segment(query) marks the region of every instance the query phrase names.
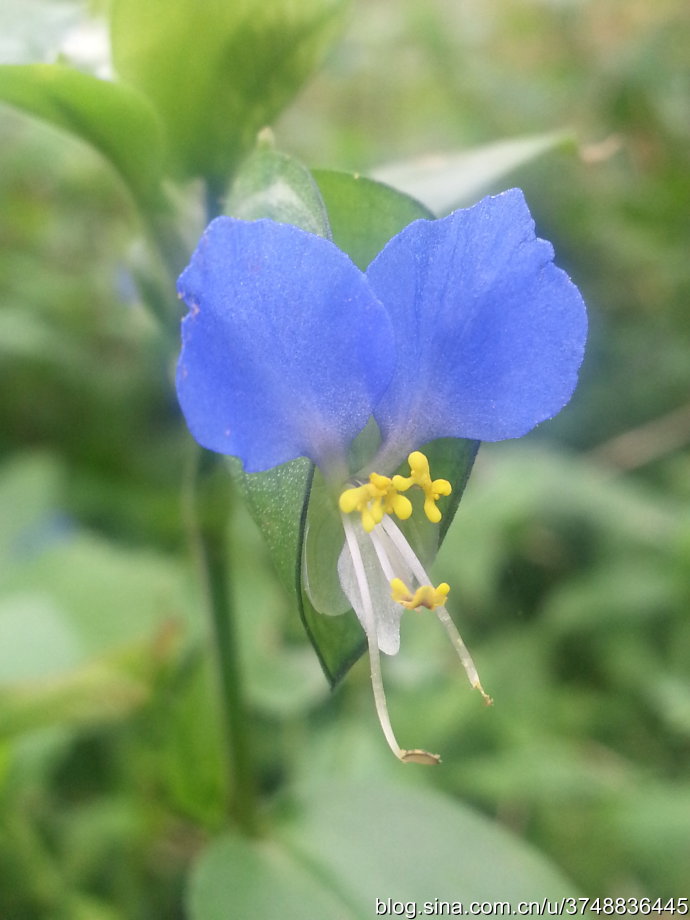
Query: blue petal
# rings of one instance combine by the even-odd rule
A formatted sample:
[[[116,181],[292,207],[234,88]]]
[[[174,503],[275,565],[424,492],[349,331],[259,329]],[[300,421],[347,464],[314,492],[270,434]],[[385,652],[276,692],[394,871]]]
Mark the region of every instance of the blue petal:
[[[437,221],[416,221],[394,237],[369,267],[366,277],[392,317],[397,346],[398,366],[390,386],[374,414],[389,445],[399,445],[401,453],[435,438],[449,436],[491,441],[519,437],[560,410],[572,395],[583,354],[587,324],[583,299],[566,274],[552,264],[552,245],[535,237],[534,225],[521,191],[514,189]]]
[[[190,263],[179,279],[178,290],[191,309],[182,324],[183,346],[177,370],[177,394],[189,428],[199,444],[211,450],[240,457],[247,472],[261,471],[303,455],[325,467],[342,459],[349,443],[365,425],[391,376],[395,356],[389,317],[369,288],[363,274],[331,242],[293,227],[266,220],[247,222],[221,217],[210,223]]]

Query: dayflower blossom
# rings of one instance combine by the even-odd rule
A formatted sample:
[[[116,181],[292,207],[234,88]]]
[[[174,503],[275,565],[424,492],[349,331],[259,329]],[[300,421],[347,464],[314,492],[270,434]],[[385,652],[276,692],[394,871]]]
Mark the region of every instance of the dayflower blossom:
[[[331,241],[270,220],[247,222],[222,216],[209,225],[177,287],[190,309],[182,325],[183,345],[177,372],[177,393],[188,425],[197,442],[210,450],[239,457],[247,473],[263,471],[303,456],[319,466],[342,518],[343,548],[337,565],[340,582],[367,635],[377,713],[391,750],[403,761],[438,762],[438,755],[400,748],[391,727],[382,684],[379,652],[398,653],[400,618],[405,609],[432,609],[450,636],[472,684],[485,695],[473,663],[445,607],[449,585],[434,585],[395,519],[406,520],[415,512],[414,492],[421,495],[425,517],[436,524],[442,516],[437,502],[451,492],[451,483],[434,477],[421,447],[440,437],[494,441],[521,436],[562,408],[573,393],[586,339],[586,315],[582,298],[566,274],[554,265],[552,245],[535,237],[533,222],[521,191],[512,190],[435,221],[416,220],[392,239],[363,273]],[[349,447],[372,417],[381,433],[380,445],[365,469],[349,469]]]

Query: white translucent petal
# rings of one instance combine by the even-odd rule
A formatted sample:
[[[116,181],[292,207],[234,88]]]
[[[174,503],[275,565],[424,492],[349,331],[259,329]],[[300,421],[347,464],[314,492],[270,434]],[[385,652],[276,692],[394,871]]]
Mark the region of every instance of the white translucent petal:
[[[358,524],[353,527],[361,554],[374,614],[377,644],[380,650],[389,655],[398,654],[400,643],[400,618],[404,609],[392,600],[389,578],[384,572],[370,536]],[[362,595],[357,580],[350,550],[346,542],[338,561],[338,570],[341,586],[366,631],[367,625],[362,600]],[[409,580],[409,568],[403,564],[400,556],[380,528],[376,528],[376,536],[383,536],[386,556],[390,551],[394,558],[388,558],[397,577]]]
[[[350,607],[352,603],[341,592],[333,561],[340,555],[334,546],[329,534],[324,534],[323,528],[314,527],[307,520],[304,548],[302,556],[302,584],[315,610],[325,615],[334,616],[343,615]],[[345,545],[345,539],[343,534],[340,541]]]

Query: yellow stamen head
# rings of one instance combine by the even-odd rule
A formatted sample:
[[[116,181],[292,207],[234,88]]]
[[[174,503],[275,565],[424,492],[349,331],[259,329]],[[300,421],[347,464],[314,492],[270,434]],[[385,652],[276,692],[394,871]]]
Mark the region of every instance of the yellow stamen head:
[[[361,515],[362,526],[366,532],[371,532],[376,525],[382,521],[384,514],[394,513],[401,521],[409,518],[412,512],[412,506],[409,500],[399,494],[390,478],[374,472],[370,474],[369,482],[361,485],[344,490],[339,499],[340,510],[344,513],[351,513],[357,510]]]
[[[407,604],[412,597],[412,593],[400,578],[395,578],[390,582],[391,590],[391,598],[397,603],[407,606]]]
[[[368,496],[366,493],[366,486],[348,488],[343,491],[339,498],[339,506],[341,511],[347,514],[362,509],[368,500]]]
[[[386,514],[394,514],[401,520],[407,520],[412,514],[412,505],[408,498],[400,494],[416,484],[425,492],[424,510],[428,519],[437,524],[441,519],[441,513],[436,504],[439,498],[451,494],[451,484],[445,479],[431,480],[428,459],[422,452],[416,451],[409,455],[410,477],[396,475],[392,479],[372,471],[368,482],[346,489],[340,494],[339,505],[341,512],[348,514],[356,511],[360,513],[364,530],[368,533],[381,521]]]
[[[441,583],[435,588],[431,585],[422,585],[413,593],[400,578],[396,578],[391,581],[391,599],[408,609],[414,609],[422,607],[432,610],[445,605],[450,588],[447,583]]]
[[[452,488],[450,482],[444,479],[431,480],[428,458],[421,451],[414,451],[408,457],[408,462],[410,466],[410,477],[405,477],[398,475],[394,476],[392,480],[393,487],[399,492],[405,491],[413,485],[418,485],[425,493],[424,510],[428,519],[434,523],[438,523],[441,519],[441,513],[436,504],[439,498],[451,494]]]
[[[392,492],[387,499],[387,511],[391,511],[401,520],[406,520],[412,515],[412,503],[405,497],[396,492]]]

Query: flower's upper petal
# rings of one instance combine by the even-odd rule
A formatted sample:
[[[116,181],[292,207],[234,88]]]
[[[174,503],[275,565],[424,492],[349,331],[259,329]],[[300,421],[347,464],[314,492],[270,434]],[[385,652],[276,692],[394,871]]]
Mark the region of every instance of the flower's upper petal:
[[[541,421],[555,415],[571,397],[583,354],[587,324],[583,299],[566,274],[552,264],[552,245],[535,237],[533,222],[521,191],[514,189],[437,221],[417,220],[392,239],[367,270],[368,280],[390,314],[396,337],[398,364],[393,380],[374,413],[388,443],[400,443],[402,452],[438,437],[450,436],[492,441],[521,436]]]
[[[365,425],[375,404],[391,379],[395,350],[388,315],[369,288],[363,274],[331,242],[293,227],[266,220],[248,222],[222,217],[210,223],[190,263],[179,279],[178,290],[191,309],[182,324],[183,345],[177,372],[178,397],[189,428],[200,445],[217,452],[239,456],[248,472],[261,471],[304,455],[323,466],[344,455],[347,445]]]

